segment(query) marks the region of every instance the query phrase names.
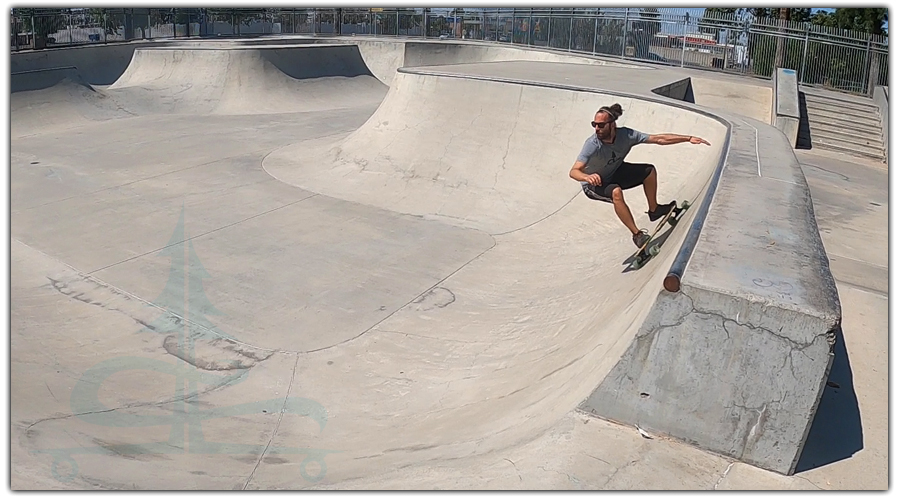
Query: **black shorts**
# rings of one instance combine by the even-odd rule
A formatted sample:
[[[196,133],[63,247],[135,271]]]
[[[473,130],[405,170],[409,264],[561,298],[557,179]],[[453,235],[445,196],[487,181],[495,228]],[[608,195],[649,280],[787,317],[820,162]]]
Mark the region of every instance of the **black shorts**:
[[[588,184],[583,184],[583,190],[587,197],[593,200],[602,201],[612,203],[612,192],[617,187],[626,190],[642,185],[645,179],[652,173],[654,166],[646,163],[636,164],[624,162],[616,171],[611,178],[601,178],[601,185],[595,186]]]

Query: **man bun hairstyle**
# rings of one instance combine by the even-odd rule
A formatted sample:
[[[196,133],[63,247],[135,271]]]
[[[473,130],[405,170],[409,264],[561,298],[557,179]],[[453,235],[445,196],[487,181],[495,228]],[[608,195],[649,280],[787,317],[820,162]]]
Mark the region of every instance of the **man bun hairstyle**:
[[[599,109],[598,112],[604,112],[611,116],[614,121],[618,119],[618,118],[622,116],[623,112],[621,105],[617,103],[610,106],[604,106]]]

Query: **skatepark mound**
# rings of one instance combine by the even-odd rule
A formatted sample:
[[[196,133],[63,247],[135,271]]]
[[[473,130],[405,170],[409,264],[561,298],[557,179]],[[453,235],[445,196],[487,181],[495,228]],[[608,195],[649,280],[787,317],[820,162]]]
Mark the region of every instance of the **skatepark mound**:
[[[11,94],[10,98],[11,130],[12,137],[20,137],[40,133],[46,133],[86,125],[95,122],[132,116],[104,93],[96,89],[84,81],[75,67],[65,67],[45,70],[29,71],[11,74]]]
[[[312,45],[305,47],[284,46],[222,47],[155,47],[135,49],[130,63],[124,73],[111,85],[89,85],[74,66],[15,72],[11,78],[12,135],[18,137],[89,125],[98,121],[152,115],[253,115],[315,112],[339,109],[359,109],[366,117],[376,108],[387,92],[387,87],[369,72],[356,47],[348,45]]]
[[[107,88],[107,92],[122,100],[128,108],[140,114],[172,113],[177,114],[261,114],[306,112],[378,104],[387,92],[387,87],[370,74],[355,46],[333,46],[315,45],[299,47],[295,45],[247,46],[219,47],[160,47],[135,50],[131,63],[119,79]]]
[[[93,89],[88,83],[84,81],[77,68],[73,66],[60,67],[16,72],[11,72],[10,87],[11,94],[46,89],[59,85],[66,86],[81,86],[91,90]]]

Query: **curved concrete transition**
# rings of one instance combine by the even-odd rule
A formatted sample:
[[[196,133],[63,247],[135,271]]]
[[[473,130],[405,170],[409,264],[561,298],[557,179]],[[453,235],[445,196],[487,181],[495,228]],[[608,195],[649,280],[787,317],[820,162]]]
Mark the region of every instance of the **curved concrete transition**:
[[[770,125],[658,96],[652,89],[682,79],[648,67],[555,60],[538,51],[530,57],[488,48],[443,51],[418,42],[397,56],[398,42],[295,42],[274,44],[174,44],[134,49],[130,65],[109,85],[92,84],[76,69],[62,78],[14,71],[11,126],[12,340],[12,482],[14,488],[261,489],[378,488],[393,471],[445,468],[529,443],[575,411],[655,431],[777,472],[792,473],[830,365],[829,334],[839,320],[839,306],[796,160],[785,160],[785,142]],[[635,246],[609,205],[588,200],[568,174],[598,107],[618,102],[625,110],[619,124],[650,132],[702,136],[713,145],[636,146],[628,160],[655,163],[660,174],[659,201],[688,200],[694,204],[677,226],[661,231],[662,253],[637,272],[625,269]],[[652,229],[642,191],[625,192],[639,226]],[[779,379],[780,404],[770,403],[770,388],[737,384],[737,378]],[[703,339],[703,354],[721,364],[696,362],[691,339]],[[741,203],[761,188],[769,205]],[[646,417],[646,393],[662,420]],[[679,397],[704,410],[702,416],[678,405]],[[722,321],[729,341],[713,340]],[[727,440],[709,437],[729,427]],[[734,312],[739,331],[726,325]],[[430,488],[412,480],[404,488]],[[772,207],[789,208],[774,218]],[[668,331],[684,342],[666,341]]]
[[[685,199],[695,201],[717,166],[727,130],[724,124],[711,117],[685,108],[608,93],[572,91],[545,86],[506,83],[410,72],[398,73],[384,102],[366,124],[345,138],[324,145],[299,142],[270,154],[262,164],[268,173],[285,182],[321,194],[479,230],[494,235],[510,233],[542,223],[542,227],[558,227],[567,221],[597,224],[595,237],[610,264],[634,250],[626,246],[610,249],[611,243],[628,243],[629,233],[615,217],[609,218],[611,206],[587,202],[576,183],[566,175],[585,140],[593,133],[589,124],[599,106],[621,103],[625,112],[619,124],[654,133],[669,131],[708,138],[716,146],[699,148],[689,145],[636,147],[628,161],[655,163],[662,181],[658,200]],[[641,189],[627,193],[636,213],[647,212],[647,201]],[[588,244],[583,258],[599,253],[595,244]],[[575,199],[580,210],[570,215],[566,206]],[[649,228],[646,213],[640,224]],[[551,253],[546,260],[558,259]]]

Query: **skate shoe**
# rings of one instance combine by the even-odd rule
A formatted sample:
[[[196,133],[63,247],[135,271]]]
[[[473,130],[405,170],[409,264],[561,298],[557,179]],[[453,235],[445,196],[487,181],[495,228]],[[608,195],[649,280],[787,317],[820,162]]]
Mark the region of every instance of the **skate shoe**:
[[[646,230],[641,229],[638,233],[633,235],[633,241],[637,248],[641,248],[645,244],[646,244],[650,237]]]
[[[659,204],[656,210],[647,212],[651,221],[655,221],[668,214],[677,203],[674,201],[666,204]]]

